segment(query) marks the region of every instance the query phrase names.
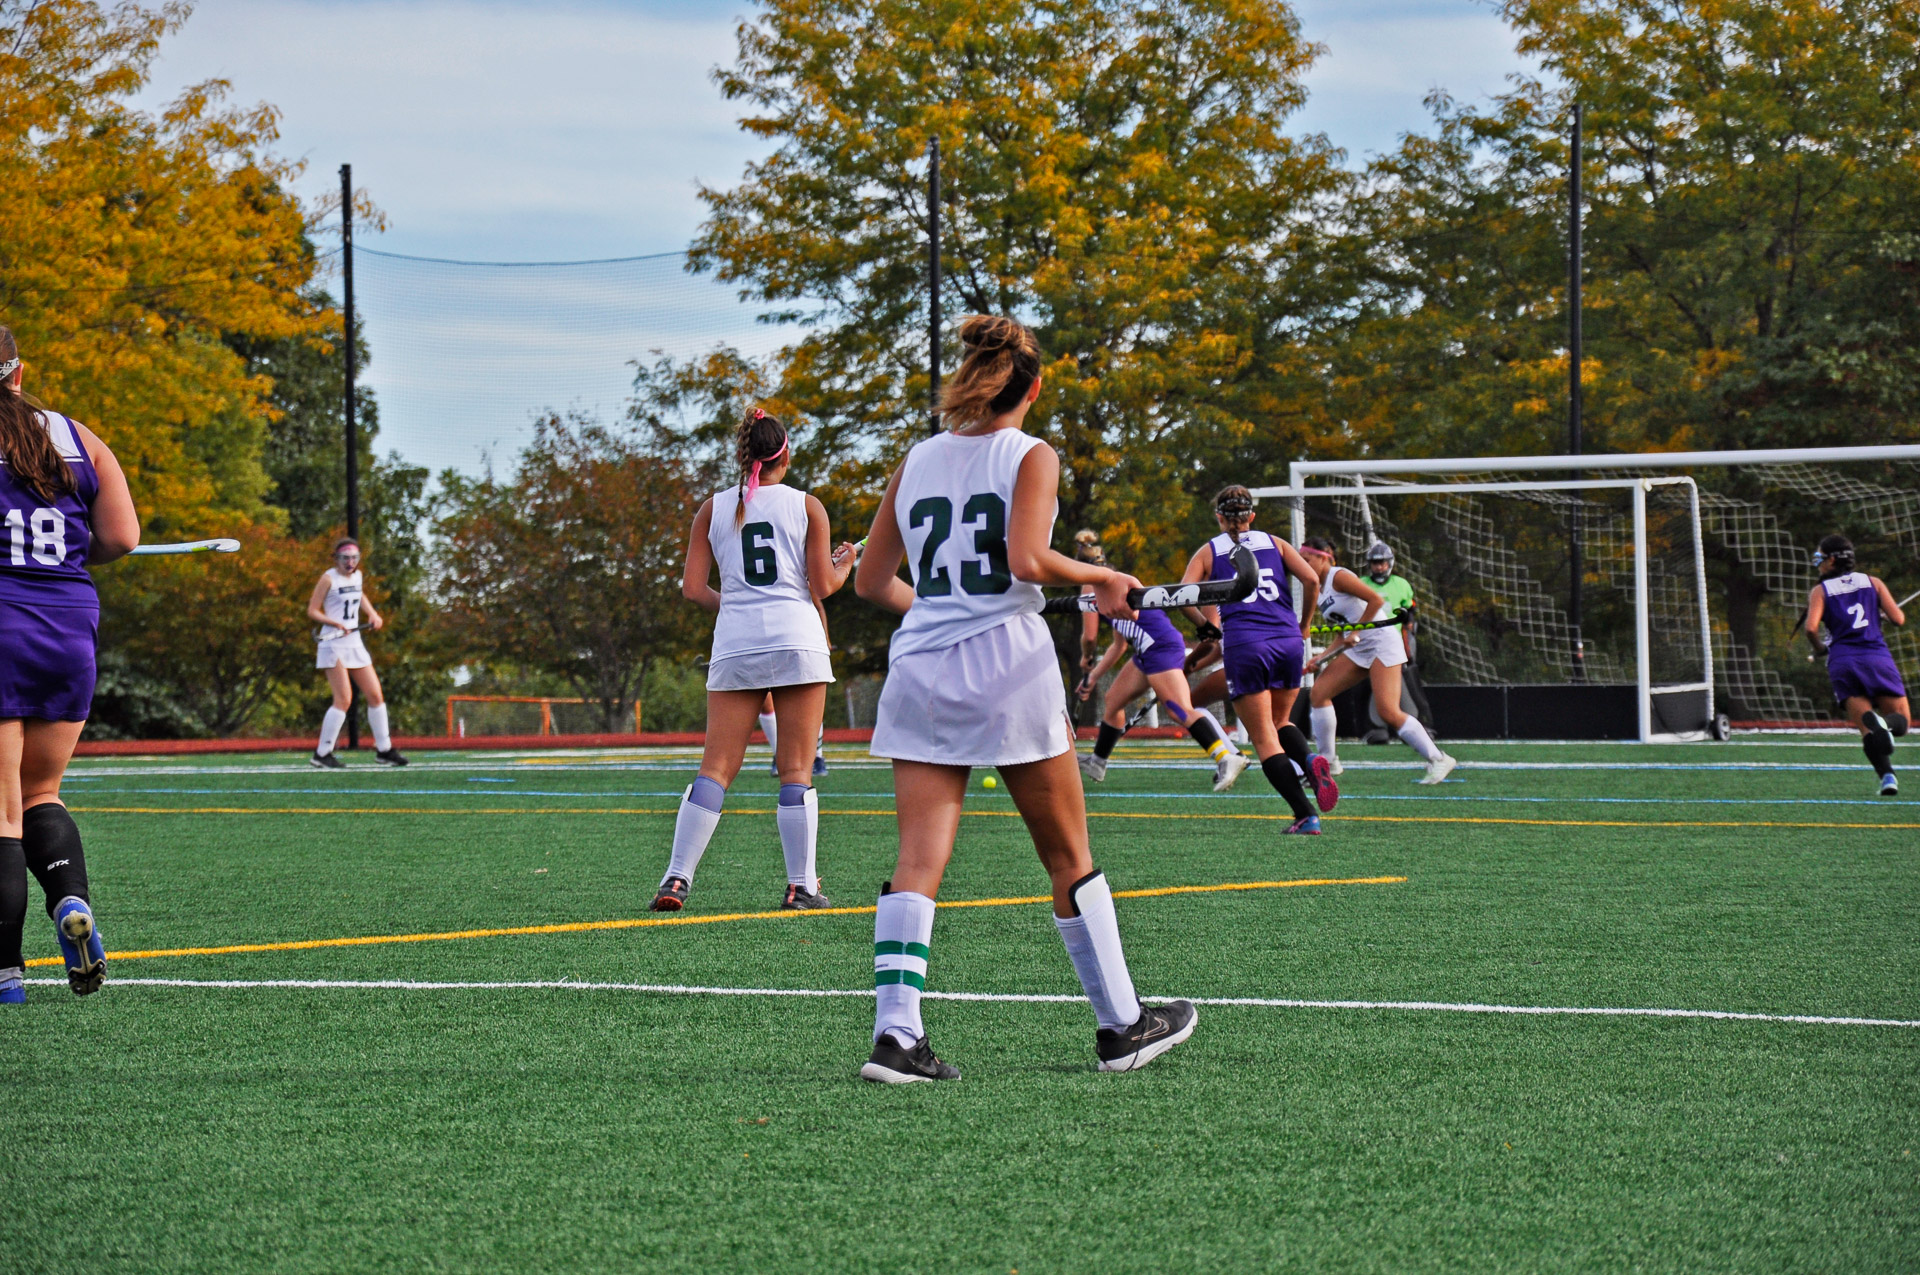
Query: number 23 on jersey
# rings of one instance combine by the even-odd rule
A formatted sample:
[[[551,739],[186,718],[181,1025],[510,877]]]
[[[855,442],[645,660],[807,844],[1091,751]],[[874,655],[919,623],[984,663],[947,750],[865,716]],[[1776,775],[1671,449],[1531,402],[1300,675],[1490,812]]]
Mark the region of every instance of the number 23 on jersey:
[[[962,529],[971,529],[974,554],[979,555],[961,563],[961,591],[972,596],[1006,594],[1012,582],[1006,544],[1007,506],[1002,497],[991,492],[974,494],[964,502],[959,515]],[[909,512],[908,525],[915,530],[926,524],[930,529],[917,561],[915,592],[920,597],[950,596],[953,586],[950,569],[934,565],[939,551],[954,532],[953,502],[943,496],[927,496],[915,502]]]

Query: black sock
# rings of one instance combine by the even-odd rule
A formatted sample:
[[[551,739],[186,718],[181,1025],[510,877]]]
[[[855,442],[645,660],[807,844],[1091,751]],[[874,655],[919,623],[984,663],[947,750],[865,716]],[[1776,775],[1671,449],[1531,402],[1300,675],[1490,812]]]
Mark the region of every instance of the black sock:
[[[1117,743],[1125,733],[1123,729],[1114,727],[1103,721],[1099,725],[1097,738],[1094,749],[1094,755],[1103,759],[1110,757]]]
[[[1867,731],[1862,740],[1863,750],[1878,775],[1883,776],[1892,773],[1891,760],[1893,749],[1892,737],[1876,716],[1870,714],[1865,720]]]
[[[1307,818],[1315,813],[1304,794],[1298,777],[1289,758],[1283,753],[1264,758],[1261,765],[1267,780],[1289,805],[1296,819]]]
[[[1194,740],[1211,755],[1215,744],[1222,741],[1222,735],[1210,716],[1203,715],[1196,711],[1187,723],[1187,731]]]
[[[26,810],[23,817],[23,835],[21,839],[26,865],[43,888],[47,913],[51,918],[58,903],[69,896],[88,901],[88,881],[80,834],[67,809],[57,802],[48,802]]]
[[[1279,741],[1288,758],[1298,766],[1303,773],[1308,771],[1311,758],[1311,751],[1307,738],[1297,725],[1289,722],[1279,728],[1278,735]]]
[[[0,969],[24,968],[23,939],[28,892],[27,875],[20,838],[0,837]]]

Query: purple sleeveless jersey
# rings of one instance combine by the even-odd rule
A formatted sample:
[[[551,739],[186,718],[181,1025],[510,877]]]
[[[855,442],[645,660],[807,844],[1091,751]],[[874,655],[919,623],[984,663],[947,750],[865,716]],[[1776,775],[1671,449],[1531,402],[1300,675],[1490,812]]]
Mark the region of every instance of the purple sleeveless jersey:
[[[1222,604],[1219,608],[1223,633],[1223,657],[1229,695],[1234,698],[1268,689],[1296,689],[1300,684],[1303,652],[1300,622],[1292,604],[1291,583],[1278,542],[1265,531],[1248,530],[1241,540],[1253,553],[1260,575],[1255,592],[1242,602]],[[1212,541],[1213,561],[1211,580],[1226,580],[1234,577],[1231,538],[1223,533]]]
[[[1882,634],[1879,597],[1871,577],[1865,573],[1851,572],[1821,581],[1825,596],[1824,623],[1829,635],[1828,673],[1837,704],[1851,698],[1901,697],[1906,694],[1904,683]]]
[[[1112,620],[1106,621],[1114,631],[1132,645],[1135,663],[1145,675],[1182,668],[1185,656],[1185,643],[1179,631],[1163,610],[1145,610],[1138,612],[1138,621]]]
[[[75,475],[78,491],[47,500],[16,479],[0,456],[0,718],[29,717],[51,720],[85,720],[94,688],[99,599],[85,565],[91,541],[90,512],[99,490],[99,477],[86,453],[75,424],[56,413],[40,413],[40,420]]]

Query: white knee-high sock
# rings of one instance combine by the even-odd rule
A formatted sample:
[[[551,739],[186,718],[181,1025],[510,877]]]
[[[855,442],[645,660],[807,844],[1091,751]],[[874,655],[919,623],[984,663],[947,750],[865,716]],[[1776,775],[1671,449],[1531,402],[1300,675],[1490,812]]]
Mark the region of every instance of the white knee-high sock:
[[[920,1012],[921,993],[924,989],[935,907],[933,899],[917,893],[903,891],[883,893],[878,900],[875,924],[875,962],[876,1016],[873,1040],[878,1041],[882,1033],[891,1033],[901,1045],[910,1047],[925,1034]]]
[[[758,722],[770,748],[777,750],[776,717],[772,714],[759,714]]]
[[[383,704],[367,707],[367,717],[377,751],[382,752],[390,751],[392,747],[387,706]]]
[[[692,800],[694,788],[689,786],[681,801],[675,825],[670,862],[661,884],[671,877],[678,877],[690,883],[721,817],[721,810],[698,804]]]
[[[1316,748],[1319,754],[1331,760],[1336,755],[1337,715],[1335,708],[1331,705],[1321,707],[1313,707],[1310,712]]]
[[[320,756],[331,754],[335,748],[339,734],[347,719],[347,713],[343,710],[330,706],[325,713],[316,752]]]
[[[818,893],[819,884],[816,874],[816,857],[818,817],[817,793],[810,787],[805,787],[797,802],[790,803],[788,789],[801,786],[784,784],[775,816],[786,865],[788,882],[811,893]]]
[[[1140,1019],[1141,1010],[1127,967],[1110,889],[1103,872],[1096,871],[1075,885],[1070,893],[1079,915],[1054,919],[1101,1028],[1119,1030],[1130,1026]]]
[[[1424,759],[1430,762],[1437,760],[1442,754],[1421,723],[1415,718],[1409,715],[1397,732],[1398,736],[1411,747]]]

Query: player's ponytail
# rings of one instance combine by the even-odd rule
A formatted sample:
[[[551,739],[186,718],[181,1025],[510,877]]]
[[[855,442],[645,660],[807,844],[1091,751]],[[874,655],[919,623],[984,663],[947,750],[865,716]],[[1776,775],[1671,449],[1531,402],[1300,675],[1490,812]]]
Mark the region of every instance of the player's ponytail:
[[[976,315],[963,320],[959,332],[965,354],[959,370],[942,388],[939,405],[943,418],[952,426],[962,426],[988,420],[1012,410],[1029,394],[1041,371],[1040,351],[1032,331],[1012,318]]]
[[[739,473],[739,499],[736,505],[735,520],[736,528],[744,523],[747,505],[760,486],[762,469],[787,457],[789,446],[788,430],[779,420],[761,408],[755,407],[748,411],[736,433],[735,447]]]
[[[1103,566],[1108,565],[1097,532],[1091,529],[1083,529],[1076,533],[1074,539],[1074,556],[1077,560],[1094,565]]]
[[[18,391],[5,384],[21,363],[15,338],[8,328],[0,325],[0,458],[17,481],[47,502],[78,490],[77,479],[35,411]]]

